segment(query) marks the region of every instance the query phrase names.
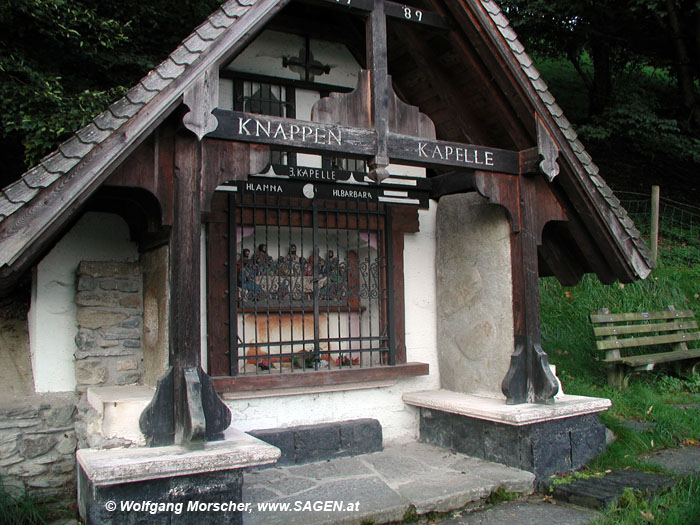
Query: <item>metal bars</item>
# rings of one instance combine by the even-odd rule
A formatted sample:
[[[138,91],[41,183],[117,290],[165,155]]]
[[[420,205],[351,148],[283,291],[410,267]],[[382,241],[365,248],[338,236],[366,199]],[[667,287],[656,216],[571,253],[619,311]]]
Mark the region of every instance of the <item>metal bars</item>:
[[[233,293],[229,301],[231,375],[290,374],[350,367],[368,367],[395,363],[393,334],[389,327],[392,319],[391,239],[387,205],[379,203],[349,200],[330,201],[292,198],[248,191],[242,183],[238,191],[231,194],[229,210],[229,279]]]

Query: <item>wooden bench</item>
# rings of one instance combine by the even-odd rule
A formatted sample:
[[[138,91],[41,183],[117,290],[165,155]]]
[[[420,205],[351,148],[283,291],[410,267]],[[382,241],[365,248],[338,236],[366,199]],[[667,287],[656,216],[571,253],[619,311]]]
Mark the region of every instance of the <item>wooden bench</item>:
[[[598,349],[607,352],[604,362],[608,363],[608,382],[615,386],[626,387],[632,373],[653,370],[656,364],[700,358],[700,348],[688,349],[687,342],[700,340],[700,334],[694,312],[690,310],[677,310],[671,305],[663,312],[621,313],[611,314],[606,307],[590,316]],[[637,355],[627,355],[630,350],[658,345],[668,345],[667,351]],[[699,363],[693,363],[693,371],[697,371]]]

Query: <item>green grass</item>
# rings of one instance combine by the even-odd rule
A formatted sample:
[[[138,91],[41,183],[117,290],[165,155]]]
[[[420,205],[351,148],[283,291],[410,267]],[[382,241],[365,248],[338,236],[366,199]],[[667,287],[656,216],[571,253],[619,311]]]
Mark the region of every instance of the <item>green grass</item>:
[[[661,471],[659,467],[643,462],[643,456],[657,449],[700,443],[700,410],[683,410],[678,404],[700,403],[700,376],[678,377],[671,368],[633,376],[629,388],[622,390],[608,386],[602,351],[597,350],[588,316],[604,306],[612,312],[636,312],[661,310],[671,304],[680,309],[691,309],[700,314],[700,257],[695,257],[698,248],[697,244],[678,242],[661,246],[661,258],[666,264],[655,270],[646,280],[628,284],[615,283],[607,286],[600,283],[595,276],[585,276],[579,285],[570,288],[562,287],[554,278],[542,279],[540,283],[543,343],[552,364],[556,365],[565,393],[610,398],[614,406],[601,416],[601,421],[616,434],[617,440],[585,468],[584,475],[592,475],[614,469],[635,468],[647,471]],[[628,493],[596,523],[605,524],[625,524],[648,523],[681,524],[700,523],[700,475],[681,480],[673,490],[648,501],[643,496]],[[622,421],[631,419],[655,423],[649,431],[637,432],[627,427]],[[690,252],[698,264],[691,266],[678,264]]]
[[[47,510],[42,503],[38,502],[35,498],[27,494],[17,494],[13,487],[4,484],[2,478],[0,478],[0,524],[7,525],[37,525],[46,523]]]
[[[641,494],[628,490],[623,495],[618,503],[613,505],[601,518],[593,522],[597,525],[646,524],[652,522],[668,525],[690,525],[700,523],[700,476],[682,478],[671,491],[654,497],[649,501]]]

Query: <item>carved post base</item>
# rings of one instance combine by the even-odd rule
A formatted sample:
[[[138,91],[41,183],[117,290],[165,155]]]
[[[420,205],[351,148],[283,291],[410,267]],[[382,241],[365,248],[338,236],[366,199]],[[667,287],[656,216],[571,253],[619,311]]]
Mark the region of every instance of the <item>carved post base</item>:
[[[509,369],[502,383],[502,391],[506,397],[509,405],[528,403],[553,404],[555,396],[559,389],[557,381],[549,366],[547,355],[538,343],[516,338],[516,349],[512,355]]]
[[[181,369],[179,374],[171,367],[159,381],[153,399],[140,416],[140,428],[146,437],[148,445],[154,447],[174,444],[177,438],[181,445],[190,445],[200,442],[222,440],[224,431],[231,423],[231,414],[229,409],[216,393],[211,378],[198,366]],[[176,381],[180,381],[182,403],[176,403]]]

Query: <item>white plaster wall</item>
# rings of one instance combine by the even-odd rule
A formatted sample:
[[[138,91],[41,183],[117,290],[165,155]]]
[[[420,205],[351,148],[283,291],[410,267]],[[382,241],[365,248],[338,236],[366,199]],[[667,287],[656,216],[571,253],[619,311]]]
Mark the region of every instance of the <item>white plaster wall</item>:
[[[292,69],[283,67],[283,57],[290,58],[295,57],[299,58],[299,54],[305,45],[305,37],[274,31],[266,30],[239,55],[234,60],[227,68],[228,70],[299,80],[301,75]],[[357,76],[359,68],[354,58],[344,45],[337,43],[311,39],[311,51],[313,55],[313,59],[331,67],[330,73],[316,76],[314,80],[319,83],[354,88],[357,82]]]
[[[414,441],[418,436],[418,411],[402,402],[402,393],[440,388],[436,343],[436,325],[437,321],[435,287],[436,206],[432,202],[430,209],[419,211],[420,232],[406,235],[404,252],[405,282],[405,309],[407,360],[429,363],[431,375],[399,380],[392,386],[359,390],[227,401],[232,411],[232,427],[244,431],[258,429],[284,427],[365,418],[375,418],[381,422],[385,442]]]
[[[30,348],[35,390],[39,392],[73,391],[76,385],[73,356],[76,349],[74,340],[77,333],[75,296],[76,292],[76,270],[80,261],[86,260],[97,261],[133,261],[138,259],[137,245],[129,241],[128,225],[117,215],[101,213],[86,213],[36,267],[33,280],[32,301],[29,317]]]

